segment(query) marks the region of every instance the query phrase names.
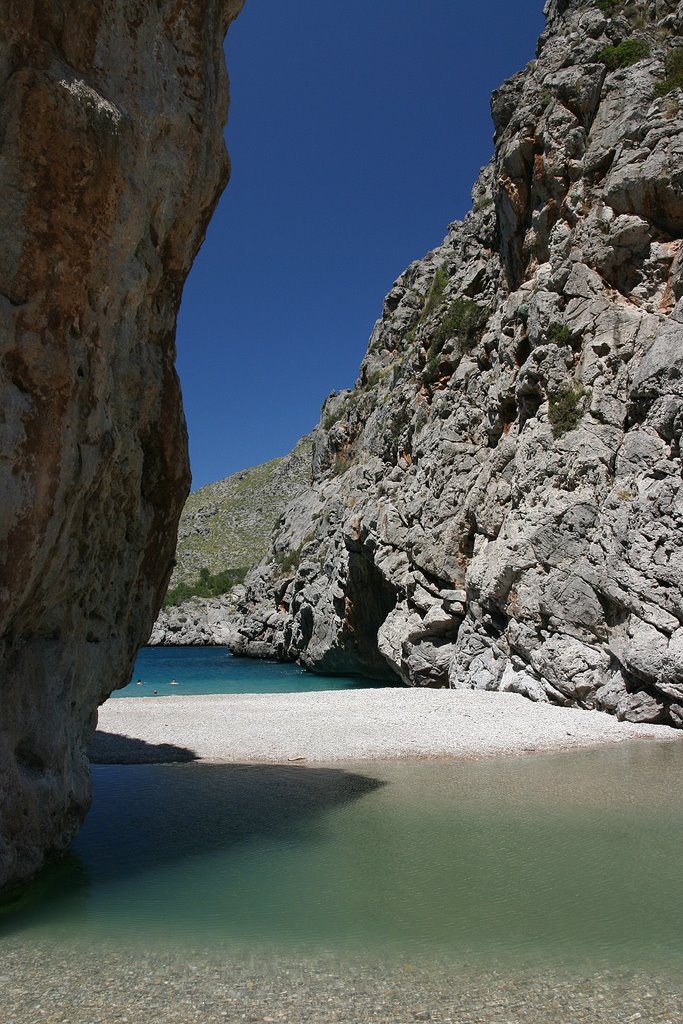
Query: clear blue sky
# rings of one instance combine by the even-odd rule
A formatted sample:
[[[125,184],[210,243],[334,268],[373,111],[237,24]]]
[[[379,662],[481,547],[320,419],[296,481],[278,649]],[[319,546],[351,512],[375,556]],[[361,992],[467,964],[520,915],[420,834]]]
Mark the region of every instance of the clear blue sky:
[[[286,453],[318,420],[321,403],[330,390],[352,386],[385,294],[402,269],[440,242],[450,222],[466,214],[475,177],[492,152],[491,91],[534,56],[536,39],[543,27],[542,0],[426,0],[418,5],[414,0],[250,0],[230,31],[226,45],[233,93],[227,136],[234,172],[186,286],[178,331],[178,361],[188,421],[194,489],[241,469]]]

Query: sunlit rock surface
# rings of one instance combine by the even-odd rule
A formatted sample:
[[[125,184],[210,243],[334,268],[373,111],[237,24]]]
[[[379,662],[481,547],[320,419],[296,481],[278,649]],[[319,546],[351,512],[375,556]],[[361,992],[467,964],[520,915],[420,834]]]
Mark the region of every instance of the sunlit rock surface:
[[[171,570],[178,519],[189,485],[185,422],[174,364],[176,316],[185,279],[230,168],[222,139],[229,92],[221,42],[242,0],[106,0],[30,0],[20,3],[0,0],[0,237],[0,514],[2,525],[0,564],[0,886],[30,875],[50,852],[66,847],[90,803],[90,776],[85,752],[100,701],[128,680],[136,649],[148,636]]]
[[[354,389],[328,398],[315,438],[314,485],[287,513],[268,557],[250,577],[231,644],[238,653],[296,659],[317,671],[387,675],[408,684],[518,691],[534,700],[601,708],[628,720],[683,725],[683,507],[680,442],[683,429],[683,163],[683,4],[667,0],[646,3],[551,0],[536,60],[493,95],[496,153],[474,187],[472,213],[450,227],[443,243],[401,275],[387,297]]]

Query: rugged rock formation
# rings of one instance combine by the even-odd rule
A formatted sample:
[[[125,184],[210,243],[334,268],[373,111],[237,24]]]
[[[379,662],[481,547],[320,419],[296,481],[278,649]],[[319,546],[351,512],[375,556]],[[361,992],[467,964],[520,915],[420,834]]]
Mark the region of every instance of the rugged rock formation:
[[[683,4],[666,0],[550,0],[536,60],[493,95],[496,153],[474,188],[474,210],[423,260],[410,266],[388,294],[354,390],[330,397],[315,437],[314,487],[289,510],[270,558],[250,577],[232,647],[241,653],[296,658],[315,671],[384,674],[409,684],[515,690],[537,700],[601,708],[633,721],[683,723],[683,503],[680,442],[683,425]]]
[[[0,472],[2,542],[0,556],[0,886],[31,874],[50,851],[64,849],[88,808],[91,785],[85,749],[95,724],[97,706],[114,688],[127,683],[137,648],[148,636],[171,571],[177,522],[189,484],[184,418],[174,365],[176,317],[182,286],[229,170],[222,134],[227,108],[227,80],[221,41],[243,0],[107,0],[29,0],[20,4],[0,3],[0,191],[0,398],[2,433]]]

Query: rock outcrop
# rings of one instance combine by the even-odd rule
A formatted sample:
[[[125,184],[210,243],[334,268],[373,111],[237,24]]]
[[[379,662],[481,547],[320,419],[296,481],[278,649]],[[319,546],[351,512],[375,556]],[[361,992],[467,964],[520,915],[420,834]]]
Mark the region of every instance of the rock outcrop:
[[[474,186],[472,213],[451,227],[443,243],[401,275],[387,297],[354,389],[329,398],[315,436],[314,486],[288,510],[269,557],[249,578],[233,647],[238,653],[294,659],[319,672],[361,672],[419,685],[511,690],[542,701],[601,708],[627,720],[683,724],[683,500],[680,450],[683,415],[683,4],[666,0],[550,0],[536,60],[494,94],[495,155]]]
[[[0,887],[30,875],[50,852],[64,849],[85,814],[91,795],[86,748],[95,725],[97,705],[129,678],[137,648],[147,639],[171,572],[178,518],[189,486],[185,423],[174,365],[176,316],[183,284],[229,170],[223,139],[228,94],[222,42],[243,0],[161,0],[153,5],[136,0],[4,3],[0,19],[0,187],[2,192],[0,266],[1,543],[0,567]]]
[[[234,629],[233,623],[239,602],[244,597],[244,588],[237,584],[229,593],[212,598],[192,598],[180,604],[167,607],[162,609],[154,625],[148,644],[152,646],[229,646],[232,641]]]

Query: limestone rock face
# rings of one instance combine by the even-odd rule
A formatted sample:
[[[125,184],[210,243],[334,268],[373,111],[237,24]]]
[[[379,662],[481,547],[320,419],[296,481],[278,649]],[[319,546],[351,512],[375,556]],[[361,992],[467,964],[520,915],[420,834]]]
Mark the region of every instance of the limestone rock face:
[[[315,436],[314,487],[289,509],[270,556],[248,579],[234,649],[242,653],[293,658],[318,671],[388,673],[407,684],[513,690],[535,700],[602,708],[628,720],[683,724],[683,500],[680,445],[683,425],[683,91],[669,80],[683,53],[683,4],[666,0],[615,3],[611,17],[589,0],[555,0],[546,5],[548,24],[535,60],[494,94],[495,156],[474,187],[472,213],[450,227],[443,243],[401,275],[387,297],[354,390],[329,397]]]
[[[0,382],[0,523],[0,886],[28,876],[49,852],[66,847],[89,805],[90,781],[86,750],[100,702],[128,679],[137,648],[148,636],[172,567],[177,522],[189,485],[185,424],[174,363],[176,317],[183,284],[229,170],[222,134],[229,96],[221,42],[242,0],[68,0],[0,1]]]
[[[227,646],[232,642],[234,630],[232,624],[236,611],[238,601],[243,597],[244,587],[236,586],[227,594],[212,598],[192,598],[179,605],[162,609],[155,623],[148,641],[150,646]]]

